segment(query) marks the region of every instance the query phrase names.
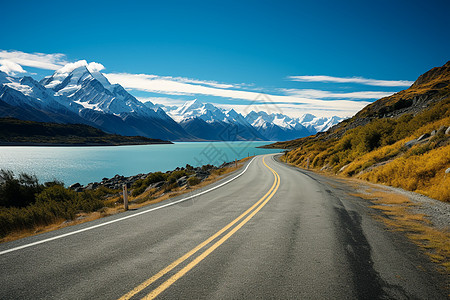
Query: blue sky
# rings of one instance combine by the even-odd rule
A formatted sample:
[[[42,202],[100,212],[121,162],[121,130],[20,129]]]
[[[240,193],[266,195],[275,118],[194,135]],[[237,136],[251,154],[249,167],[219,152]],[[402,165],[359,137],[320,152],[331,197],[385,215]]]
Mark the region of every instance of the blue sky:
[[[1,1],[3,30],[0,45],[0,68],[18,76],[29,75],[39,79],[65,64],[83,60],[99,63],[110,81],[120,83],[141,100],[177,106],[184,101],[196,99],[245,112],[251,104],[256,110],[261,109],[296,116],[309,112],[319,115],[350,116],[367,104],[381,97],[404,89],[421,74],[433,67],[442,65],[450,59],[450,46],[448,14],[450,7],[450,1],[227,1]],[[261,99],[272,102],[270,106],[264,104]],[[360,80],[348,80],[355,77]]]

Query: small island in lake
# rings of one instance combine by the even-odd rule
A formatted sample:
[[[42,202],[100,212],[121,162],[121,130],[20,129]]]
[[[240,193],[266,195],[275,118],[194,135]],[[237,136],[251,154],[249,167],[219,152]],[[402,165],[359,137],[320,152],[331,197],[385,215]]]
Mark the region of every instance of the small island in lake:
[[[0,146],[108,146],[131,145],[164,144],[172,144],[172,142],[159,139],[155,139],[138,136],[123,136],[115,134],[109,134],[99,129],[83,124],[66,124],[26,121],[13,118],[0,118]]]

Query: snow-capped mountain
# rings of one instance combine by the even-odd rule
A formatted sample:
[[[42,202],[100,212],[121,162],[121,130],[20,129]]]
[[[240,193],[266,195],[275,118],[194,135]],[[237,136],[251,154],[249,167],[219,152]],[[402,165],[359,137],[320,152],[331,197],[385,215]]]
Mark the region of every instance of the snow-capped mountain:
[[[155,111],[149,108],[130,94],[121,86],[117,84],[112,85],[103,74],[97,71],[89,71],[88,66],[83,64],[71,70],[65,67],[57,71],[51,76],[45,78],[39,82],[48,89],[54,90],[54,96],[58,97],[62,96],[69,100],[69,105],[79,110],[86,109],[90,109],[118,116],[123,116],[127,114],[134,114],[138,116],[154,118],[159,118]]]
[[[344,119],[335,116],[330,118],[322,117],[317,117],[311,114],[306,114],[298,118],[294,118],[281,114],[268,114],[263,111],[256,112],[252,111],[246,116],[246,120],[262,134],[270,139],[280,141],[294,139],[314,134],[318,132],[326,131],[338,123]]]
[[[177,109],[167,109],[167,113],[174,119],[178,121],[185,130],[193,135],[206,140],[256,140],[266,140],[266,138],[260,134],[247,122],[243,116],[232,109],[227,111],[208,103],[205,104],[198,100],[193,100],[185,103]]]
[[[196,138],[190,135],[161,109],[151,109],[135,98],[118,84],[112,85],[99,71],[89,70],[89,66],[84,60],[76,63],[67,65],[49,76],[38,82],[29,77],[15,78],[1,75],[0,99],[7,105],[27,110],[23,113],[38,115],[37,121],[51,121],[67,123],[83,123],[95,126],[108,132],[126,135],[137,135],[163,139],[180,140],[192,140]],[[11,108],[4,105],[2,115],[19,117],[11,112]],[[54,119],[42,118],[41,114],[48,115],[58,115]]]
[[[301,137],[327,130],[343,119],[337,117],[327,118],[318,118],[308,113],[300,118],[294,118],[281,114],[268,114],[262,111],[249,113],[245,117],[233,109],[227,110],[196,100],[188,101],[179,107],[156,105],[150,102],[143,103],[130,94],[120,84],[111,84],[108,80],[95,66],[84,61],[74,63],[70,63],[46,77],[39,82],[30,77],[16,78],[0,71],[0,117],[13,117],[25,120],[65,123],[82,123],[94,126],[108,132],[124,135],[137,135],[170,140],[215,140],[219,141],[250,140],[273,140],[282,141]]]
[[[319,118],[311,114],[307,114],[299,118],[294,118],[281,114],[268,114],[263,111],[256,112],[252,111],[244,117],[233,109],[227,110],[217,107],[209,103],[203,103],[196,99],[185,103],[177,108],[171,107],[164,107],[167,113],[183,127],[188,132],[198,137],[209,140],[227,140],[229,137],[219,135],[220,132],[226,132],[230,128],[230,124],[239,124],[239,128],[244,134],[245,138],[241,137],[235,139],[266,140],[270,140],[283,141],[308,136],[321,131],[325,131],[341,121],[343,119],[337,117],[327,118]]]
[[[268,114],[263,111],[256,112],[252,111],[246,116],[246,120],[263,135],[270,140],[284,141],[298,138],[307,136],[311,134],[304,126],[298,123],[293,119],[285,115],[281,114]]]
[[[180,122],[192,118],[199,118],[206,122],[210,123],[218,121],[227,122],[227,117],[225,111],[211,104],[207,103],[205,104],[196,99],[194,100],[185,102],[183,105],[174,110],[167,110],[168,113],[175,121]]]
[[[315,117],[314,115],[308,114],[301,117],[299,120],[300,123],[311,131],[311,133],[324,132],[326,131],[343,120],[344,119],[336,116],[334,116],[329,118],[323,117]]]
[[[89,121],[84,120],[66,106],[61,98],[53,95],[53,93],[44,87],[35,80],[27,76],[20,78],[10,76],[0,71],[0,96],[1,116],[8,116],[18,118],[25,118],[28,120],[50,122],[71,123],[82,123],[92,125]]]

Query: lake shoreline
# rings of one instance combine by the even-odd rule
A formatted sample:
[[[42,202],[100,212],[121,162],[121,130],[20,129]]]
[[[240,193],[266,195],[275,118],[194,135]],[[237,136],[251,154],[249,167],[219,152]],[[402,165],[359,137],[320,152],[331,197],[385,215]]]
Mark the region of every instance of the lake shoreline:
[[[20,173],[34,174],[42,183],[55,180],[61,181],[68,185],[78,182],[83,185],[93,182],[98,182],[105,178],[110,178],[118,174],[127,177],[137,174],[159,171],[165,172],[187,164],[195,167],[207,164],[217,165],[237,159],[241,159],[247,156],[278,152],[277,150],[255,148],[268,142],[176,142],[169,144],[129,145],[125,147],[99,146],[49,146],[45,145],[37,146],[0,146],[0,169],[5,169]]]
[[[13,147],[99,147],[106,146],[104,147],[125,146],[132,146],[151,145],[170,144],[174,144],[174,142],[168,141],[162,141],[160,142],[152,142],[120,143],[121,144],[107,143],[103,144],[99,143],[83,143],[75,144],[53,143],[36,143],[26,142],[22,143],[12,142],[11,143],[5,142],[0,142],[0,146]]]

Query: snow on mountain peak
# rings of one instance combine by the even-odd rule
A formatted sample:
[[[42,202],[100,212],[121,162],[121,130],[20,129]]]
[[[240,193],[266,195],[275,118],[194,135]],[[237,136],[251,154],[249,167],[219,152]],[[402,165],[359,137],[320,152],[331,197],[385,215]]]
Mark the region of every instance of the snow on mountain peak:
[[[317,117],[311,114],[308,113],[303,115],[299,118],[299,120],[301,123],[306,122],[310,122],[315,118]]]
[[[195,100],[188,101],[183,104],[178,110],[178,113],[181,114],[185,114],[186,112],[201,108],[204,104],[198,100],[197,99],[193,99]]]

